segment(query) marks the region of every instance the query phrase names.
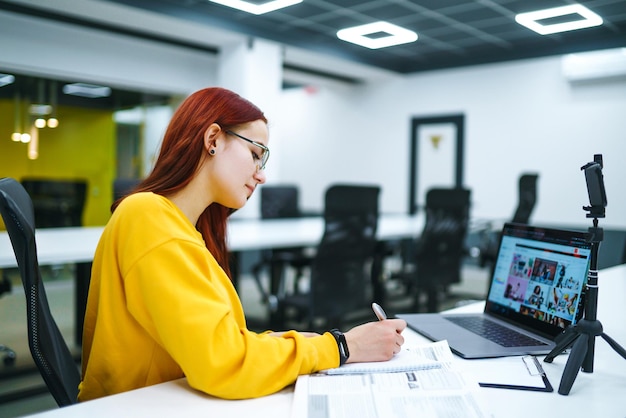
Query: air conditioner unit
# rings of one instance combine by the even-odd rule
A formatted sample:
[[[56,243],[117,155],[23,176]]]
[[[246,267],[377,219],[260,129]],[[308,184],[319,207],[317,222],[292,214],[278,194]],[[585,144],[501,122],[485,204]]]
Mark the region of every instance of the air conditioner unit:
[[[587,81],[612,78],[626,78],[626,48],[612,49],[564,55],[562,59],[562,70],[565,77],[568,81],[573,82]]]

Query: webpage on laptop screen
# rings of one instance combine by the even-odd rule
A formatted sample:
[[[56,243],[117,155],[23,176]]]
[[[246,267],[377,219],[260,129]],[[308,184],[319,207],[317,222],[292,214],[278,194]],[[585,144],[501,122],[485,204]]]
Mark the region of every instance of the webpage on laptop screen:
[[[590,254],[590,249],[525,239],[517,237],[504,236],[488,298],[489,302],[505,307],[509,310],[564,329],[577,319],[582,312],[582,294],[585,285]]]

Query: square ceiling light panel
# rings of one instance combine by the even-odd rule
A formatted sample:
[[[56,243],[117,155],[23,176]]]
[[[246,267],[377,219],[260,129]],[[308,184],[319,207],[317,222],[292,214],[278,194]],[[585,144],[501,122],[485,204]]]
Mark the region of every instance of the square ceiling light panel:
[[[15,81],[15,77],[13,75],[9,74],[0,73],[0,87],[11,84]]]
[[[337,32],[337,37],[342,40],[356,44],[371,49],[376,49],[413,42],[418,39],[418,35],[412,31],[392,24],[384,21],[379,21],[368,24],[342,29]]]
[[[262,2],[253,2],[238,0],[209,0],[209,1],[257,15],[263,14],[303,2],[301,0],[277,0]]]
[[[516,15],[515,20],[520,24],[542,35],[550,34],[587,28],[601,25],[604,21],[601,17],[584,6],[577,4],[572,5],[535,11]],[[571,20],[567,21],[560,21],[550,24],[549,19],[560,18],[571,15]]]
[[[111,94],[111,88],[109,87],[90,84],[82,83],[65,84],[62,90],[65,94],[83,97],[88,98],[98,98],[109,97]]]

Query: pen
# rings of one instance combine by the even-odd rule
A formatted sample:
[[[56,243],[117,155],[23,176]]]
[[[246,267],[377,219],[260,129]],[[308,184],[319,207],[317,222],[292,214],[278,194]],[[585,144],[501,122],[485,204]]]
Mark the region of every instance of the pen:
[[[385,312],[381,306],[374,302],[373,304],[372,302],[372,308],[377,317],[380,321],[387,319],[387,316]]]

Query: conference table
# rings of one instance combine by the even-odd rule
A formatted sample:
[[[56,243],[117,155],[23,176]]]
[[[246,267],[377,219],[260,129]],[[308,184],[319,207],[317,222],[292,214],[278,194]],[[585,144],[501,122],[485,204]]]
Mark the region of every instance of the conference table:
[[[231,219],[228,224],[228,246],[231,251],[243,251],[316,245],[321,239],[324,228],[324,221],[322,217],[305,217],[288,219],[255,219],[249,218]],[[91,262],[104,226],[88,227],[44,228],[36,230],[36,241],[40,265]],[[377,236],[380,241],[401,239],[420,235],[425,219],[420,215],[389,214],[380,216],[378,225]],[[0,267],[16,267],[16,262],[7,232],[0,230]]]
[[[76,312],[76,324],[83,324],[86,300],[93,256],[104,227],[91,227],[43,228],[36,230],[36,241],[39,265],[51,265],[76,263],[76,283],[75,290]],[[228,247],[235,254],[246,251],[295,247],[312,247],[320,243],[324,230],[324,219],[320,217],[302,217],[304,218],[278,219],[233,218],[228,221]],[[378,241],[391,241],[419,236],[424,224],[424,217],[420,215],[382,214],[379,218],[377,230]],[[11,268],[17,266],[7,231],[0,231],[0,268]],[[82,337],[82,327],[76,326],[76,343],[80,344]]]
[[[497,418],[559,417],[576,418],[600,417],[605,418],[626,418],[626,360],[620,356],[602,339],[597,337],[594,359],[594,369],[592,373],[579,372],[568,395],[559,395],[557,391],[563,370],[568,360],[568,354],[558,355],[552,363],[541,363],[555,391],[550,393],[496,388],[477,388],[478,392],[486,401],[488,410]],[[41,418],[54,418],[130,416],[138,418],[159,416],[194,417],[236,417],[253,416],[257,418],[290,418],[295,388],[290,386],[273,395],[255,399],[231,401],[219,399],[191,389],[184,378],[168,382],[34,415]],[[598,319],[602,322],[605,332],[622,345],[626,346],[626,326],[624,322],[623,303],[626,298],[626,265],[622,265],[599,271]],[[480,381],[481,370],[498,373],[502,359],[465,360],[455,356],[454,365]],[[428,342],[425,338],[407,328],[404,333],[407,346]],[[447,312],[477,312],[482,310],[483,301]]]

